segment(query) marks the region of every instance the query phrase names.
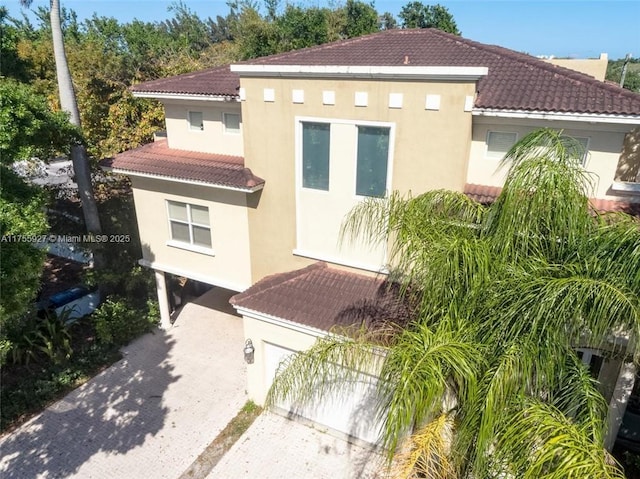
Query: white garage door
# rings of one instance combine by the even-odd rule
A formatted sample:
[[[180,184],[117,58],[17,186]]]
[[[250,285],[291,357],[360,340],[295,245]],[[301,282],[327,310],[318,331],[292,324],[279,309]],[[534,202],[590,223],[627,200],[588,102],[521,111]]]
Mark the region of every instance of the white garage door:
[[[379,439],[381,424],[376,421],[374,407],[375,379],[368,375],[363,375],[363,380],[352,384],[348,384],[338,393],[326,395],[310,404],[292,406],[291,404],[279,404],[283,409],[288,410],[317,423],[346,434],[374,444]],[[267,385],[271,385],[280,362],[293,353],[292,350],[273,344],[265,343],[265,381]]]

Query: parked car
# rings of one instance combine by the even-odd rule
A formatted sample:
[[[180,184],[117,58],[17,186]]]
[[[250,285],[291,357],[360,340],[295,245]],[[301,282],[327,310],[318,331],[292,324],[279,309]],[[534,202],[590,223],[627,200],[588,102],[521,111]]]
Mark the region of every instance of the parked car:
[[[53,295],[41,305],[37,315],[43,318],[47,311],[53,311],[59,316],[65,311],[69,311],[68,319],[78,319],[93,312],[97,308],[100,303],[100,294],[97,288],[89,288],[85,286],[79,285]]]

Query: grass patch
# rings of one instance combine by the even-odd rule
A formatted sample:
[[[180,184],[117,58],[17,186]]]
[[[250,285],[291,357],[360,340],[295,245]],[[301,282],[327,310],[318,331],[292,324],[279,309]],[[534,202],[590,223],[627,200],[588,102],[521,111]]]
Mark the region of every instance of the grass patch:
[[[224,455],[250,426],[261,413],[263,409],[250,400],[243,407],[239,412],[226,426],[220,433],[207,447],[181,476],[179,479],[201,479],[207,476]]]

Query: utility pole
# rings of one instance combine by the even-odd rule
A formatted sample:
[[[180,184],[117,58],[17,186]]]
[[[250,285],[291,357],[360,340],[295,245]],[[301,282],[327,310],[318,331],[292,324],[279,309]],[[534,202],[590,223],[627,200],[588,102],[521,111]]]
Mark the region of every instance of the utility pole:
[[[623,88],[628,66],[628,64],[631,58],[631,53],[627,53],[623,66],[622,70],[620,83],[620,87]]]

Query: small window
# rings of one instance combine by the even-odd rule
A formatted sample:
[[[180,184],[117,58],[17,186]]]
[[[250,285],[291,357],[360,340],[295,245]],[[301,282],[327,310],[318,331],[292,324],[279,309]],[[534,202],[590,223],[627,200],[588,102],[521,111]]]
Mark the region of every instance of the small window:
[[[240,115],[231,113],[223,113],[223,117],[224,129],[225,133],[236,134],[240,134]]]
[[[190,111],[188,113],[189,129],[195,131],[201,131],[204,129],[203,120],[203,116],[202,112]]]
[[[488,133],[487,140],[487,153],[485,157],[495,159],[502,159],[513,145],[515,144],[517,137],[516,133],[506,132],[492,132],[494,131]]]
[[[356,194],[360,196],[381,197],[385,196],[387,187],[387,176],[389,145],[389,128],[381,127],[370,127],[358,126],[357,153]]]
[[[172,240],[202,247],[211,248],[211,234],[208,207],[172,201],[168,201],[168,212],[171,236]]]
[[[303,187],[313,189],[328,191],[329,187],[330,134],[330,125],[326,123],[305,123],[302,123],[302,149]]]

